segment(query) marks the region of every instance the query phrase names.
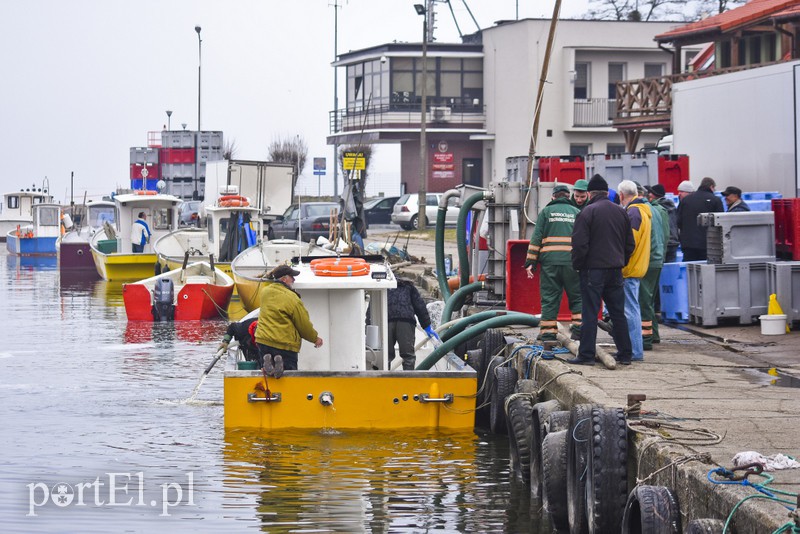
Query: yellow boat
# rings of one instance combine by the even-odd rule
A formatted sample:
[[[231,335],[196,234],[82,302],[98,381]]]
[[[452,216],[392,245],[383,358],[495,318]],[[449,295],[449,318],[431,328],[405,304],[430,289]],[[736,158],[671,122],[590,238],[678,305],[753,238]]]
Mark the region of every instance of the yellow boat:
[[[225,428],[246,427],[266,429],[299,428],[366,429],[432,428],[473,429],[477,379],[476,372],[452,354],[442,359],[429,371],[405,371],[390,368],[388,357],[387,291],[397,286],[394,276],[387,264],[370,264],[367,275],[333,277],[316,275],[307,263],[293,266],[300,271],[293,287],[301,296],[313,323],[325,343],[318,349],[305,342],[299,354],[297,371],[286,371],[281,378],[265,378],[261,370],[248,370],[239,350],[230,350],[225,364],[224,379]],[[416,354],[419,361],[434,347],[428,346]],[[398,368],[402,360],[398,355],[392,363]]]
[[[215,266],[227,274],[231,276],[231,261],[243,250],[261,241],[263,234],[263,222],[258,208],[251,207],[247,198],[234,195],[220,197],[215,205],[202,208],[207,218],[206,228],[182,228],[164,235],[154,242],[154,248],[162,271],[178,269],[182,267],[186,253],[189,252],[189,262],[210,262],[212,254]]]
[[[180,199],[172,195],[160,194],[150,191],[137,191],[130,194],[119,194],[114,197],[116,208],[115,226],[106,224],[92,236],[90,243],[91,251],[98,274],[106,281],[136,281],[153,276],[157,257],[151,246],[158,238],[177,229]],[[140,212],[144,212],[152,234],[151,239],[142,253],[132,253],[131,229]]]

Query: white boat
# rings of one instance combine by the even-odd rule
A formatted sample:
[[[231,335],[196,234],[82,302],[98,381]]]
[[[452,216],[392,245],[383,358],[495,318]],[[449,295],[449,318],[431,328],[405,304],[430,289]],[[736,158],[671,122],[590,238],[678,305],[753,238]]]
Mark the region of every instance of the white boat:
[[[231,261],[247,248],[257,244],[263,239],[263,222],[258,208],[250,207],[249,200],[237,195],[228,195],[220,198],[214,206],[208,206],[204,208],[207,220],[206,228],[182,228],[164,235],[154,242],[153,246],[162,270],[176,269],[184,263],[185,253],[189,252],[189,262],[203,261],[209,262],[212,256],[216,266],[228,274],[231,274]]]
[[[427,371],[406,371],[389,368],[388,352],[387,292],[398,285],[391,269],[386,263],[358,264],[356,259],[348,258],[348,264],[334,267],[309,263],[292,265],[301,273],[295,279],[294,288],[301,297],[315,328],[324,342],[319,349],[304,341],[299,353],[298,370],[285,372],[281,378],[265,378],[261,370],[253,368],[253,362],[244,361],[240,351],[229,351],[224,370],[224,419],[226,428],[251,427],[269,430],[288,428],[338,429],[371,428],[387,429],[426,428],[472,429],[474,425],[475,395],[477,388],[477,373],[454,355],[445,356]],[[428,346],[426,354],[417,353],[418,362],[434,348]],[[400,364],[398,355],[392,364]]]
[[[231,270],[238,294],[245,309],[251,311],[259,307],[259,294],[270,271],[279,265],[288,263],[294,258],[311,256],[320,257],[336,256],[336,252],[316,245],[312,243],[288,239],[274,239],[259,243],[245,250],[235,258],[231,264]]]
[[[116,222],[114,226],[106,225],[95,233],[90,240],[91,251],[98,274],[106,281],[135,281],[154,276],[157,257],[151,245],[162,236],[177,229],[179,220],[179,206],[182,201],[177,197],[152,191],[137,191],[129,194],[119,194],[114,197],[116,209]],[[143,253],[132,253],[131,230],[140,212],[144,212],[152,234],[150,243],[146,244]]]
[[[57,256],[56,242],[63,230],[61,215],[61,204],[33,204],[32,210],[33,216],[32,222],[22,226],[18,225],[15,229],[8,232],[6,236],[6,245],[10,254],[24,256]]]
[[[59,258],[59,267],[61,271],[88,271],[92,273],[96,273],[96,267],[91,253],[90,242],[91,237],[106,224],[114,226],[116,218],[116,208],[114,202],[108,201],[98,201],[74,207],[72,216],[68,217],[66,213],[63,218],[65,225],[66,231],[59,239],[56,244]]]
[[[9,232],[28,225],[33,222],[33,206],[44,203],[53,203],[53,196],[49,194],[47,181],[46,178],[43,187],[37,189],[35,184],[30,188],[12,192],[5,193],[3,196],[3,202],[0,208],[0,240],[5,241]]]

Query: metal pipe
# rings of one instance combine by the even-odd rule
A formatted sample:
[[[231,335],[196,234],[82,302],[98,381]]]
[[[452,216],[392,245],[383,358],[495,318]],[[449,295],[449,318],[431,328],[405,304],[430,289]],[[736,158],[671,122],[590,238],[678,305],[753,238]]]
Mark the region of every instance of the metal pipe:
[[[460,276],[460,287],[466,286],[469,282],[470,269],[469,268],[469,256],[466,247],[466,218],[473,206],[480,201],[491,198],[492,194],[487,191],[474,194],[465,201],[460,210],[457,222],[457,229],[456,233]]]
[[[435,259],[437,279],[442,297],[445,302],[449,299],[451,294],[448,283],[444,265],[444,229],[447,207],[450,198],[461,193],[455,189],[450,189],[443,194],[438,206],[435,234]]]

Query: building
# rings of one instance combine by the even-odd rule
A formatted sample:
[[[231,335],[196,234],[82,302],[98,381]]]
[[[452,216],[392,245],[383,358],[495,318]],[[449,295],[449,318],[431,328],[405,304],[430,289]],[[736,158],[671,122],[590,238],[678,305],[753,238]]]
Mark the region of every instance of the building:
[[[550,19],[529,19],[503,22],[464,39],[464,43],[427,43],[427,191],[443,191],[463,183],[483,186],[506,177],[505,158],[529,154],[537,87],[550,27]],[[673,66],[672,52],[659,48],[652,38],[675,27],[675,23],[559,20],[543,100],[536,156],[581,155],[598,152],[624,152],[627,135],[613,127],[617,108],[616,85],[619,81],[671,74]],[[416,192],[419,188],[421,119],[422,43],[389,43],[340,55],[333,67],[346,70],[346,107],[332,112],[329,144],[396,143],[401,145],[401,179],[403,192]],[[644,145],[654,145],[664,132],[664,124],[638,132]],[[679,63],[684,66],[702,46],[683,48]]]

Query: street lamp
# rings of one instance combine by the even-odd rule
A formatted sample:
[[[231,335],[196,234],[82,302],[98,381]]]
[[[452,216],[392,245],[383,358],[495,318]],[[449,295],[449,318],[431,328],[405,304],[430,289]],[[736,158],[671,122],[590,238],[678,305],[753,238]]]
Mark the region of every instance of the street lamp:
[[[166,110],[167,118],[168,116],[168,121],[167,130],[170,131],[171,129],[171,120],[172,110]]]
[[[198,119],[197,131],[195,135],[195,170],[193,200],[198,200],[199,198],[198,190],[199,172],[200,166],[199,161],[201,121],[201,76],[202,50],[201,27],[198,25],[194,27],[198,37]]]
[[[427,10],[425,6],[421,4],[415,4],[414,7],[418,15],[423,16],[422,65],[421,94],[420,155],[420,181],[418,193],[418,229],[424,230],[426,226],[427,182],[427,145],[426,134],[427,112]]]

